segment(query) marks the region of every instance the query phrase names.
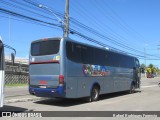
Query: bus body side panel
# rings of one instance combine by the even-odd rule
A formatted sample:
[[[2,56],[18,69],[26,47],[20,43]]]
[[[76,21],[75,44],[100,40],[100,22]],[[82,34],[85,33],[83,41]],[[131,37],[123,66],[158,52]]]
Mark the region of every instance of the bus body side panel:
[[[133,74],[131,69],[119,68],[112,67],[108,67],[108,72],[106,76],[105,77],[101,76],[85,76],[82,69],[82,64],[73,62],[69,60],[67,60],[67,73],[66,90],[66,97],[69,98],[77,98],[90,96],[90,93],[92,88],[95,83],[98,83],[100,87],[100,94],[104,94],[109,93],[122,91],[129,90],[130,88],[131,83],[133,79]]]
[[[67,52],[66,59],[66,78],[67,76],[66,85],[66,97],[71,98],[76,98],[90,96],[90,93],[92,88],[95,83],[99,85],[100,87],[100,94],[104,94],[109,93],[130,90],[131,85],[134,80],[134,71],[133,69],[135,64],[134,61],[134,57],[119,53],[111,50],[107,50],[95,47],[88,45],[84,45],[84,44],[73,41],[68,40],[66,43],[66,48]]]
[[[133,73],[132,69],[124,68],[114,68],[113,78],[114,84],[113,88],[114,88],[113,92],[116,92],[128,90],[130,89],[131,82],[133,81]]]
[[[78,78],[81,76],[79,70],[80,72],[79,65],[77,63],[71,62],[69,61],[71,60],[66,59],[66,79],[67,77],[66,82],[66,97],[69,98],[77,98],[77,92],[78,88],[77,90],[78,86]]]
[[[83,75],[82,68],[82,64],[73,62],[69,60],[67,60],[67,74],[66,89],[66,97],[69,98],[77,98],[86,97],[90,95],[90,93],[91,87],[94,82],[98,82],[100,85],[100,81],[98,81],[92,77],[86,77]]]
[[[115,68],[113,67],[109,67],[108,65],[107,69],[108,67],[108,73],[105,78],[104,81],[103,87],[104,89],[102,92],[102,94],[110,93],[114,92],[114,82],[113,78],[114,78],[116,73],[115,72]],[[101,85],[101,87],[102,87],[102,86]]]

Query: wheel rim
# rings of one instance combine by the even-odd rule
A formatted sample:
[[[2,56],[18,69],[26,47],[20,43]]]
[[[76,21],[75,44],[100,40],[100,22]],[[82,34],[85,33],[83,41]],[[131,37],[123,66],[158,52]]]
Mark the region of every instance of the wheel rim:
[[[98,89],[94,88],[92,92],[92,98],[95,99],[98,97]]]

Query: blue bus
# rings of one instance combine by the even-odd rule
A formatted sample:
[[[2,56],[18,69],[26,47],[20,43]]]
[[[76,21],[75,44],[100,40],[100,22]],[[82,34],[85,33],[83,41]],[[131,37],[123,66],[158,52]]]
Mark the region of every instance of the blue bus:
[[[140,88],[140,76],[141,78],[139,60],[135,57],[122,53],[104,48],[94,46],[86,44],[67,38],[56,37],[58,38],[47,38],[34,41],[31,43],[30,54],[29,77],[29,90],[30,94],[40,97],[59,98],[77,98],[88,97],[92,101],[98,101],[99,95],[104,94],[123,91],[128,91],[132,93],[138,88]]]

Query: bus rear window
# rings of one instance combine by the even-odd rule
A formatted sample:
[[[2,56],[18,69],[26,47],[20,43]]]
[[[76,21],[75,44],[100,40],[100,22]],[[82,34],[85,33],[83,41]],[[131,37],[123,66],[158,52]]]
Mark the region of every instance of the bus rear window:
[[[31,46],[31,55],[34,56],[39,56],[46,55],[57,54],[59,52],[60,40],[47,40],[49,41],[44,41],[32,43]]]

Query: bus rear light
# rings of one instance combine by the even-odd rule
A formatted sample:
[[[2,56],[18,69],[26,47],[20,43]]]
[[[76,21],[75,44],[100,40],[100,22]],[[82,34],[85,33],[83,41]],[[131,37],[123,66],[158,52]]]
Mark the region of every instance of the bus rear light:
[[[48,83],[48,82],[44,80],[40,80],[42,81],[39,81],[39,85],[47,85]]]
[[[63,75],[59,75],[59,85],[63,85],[64,83],[64,76]]]

